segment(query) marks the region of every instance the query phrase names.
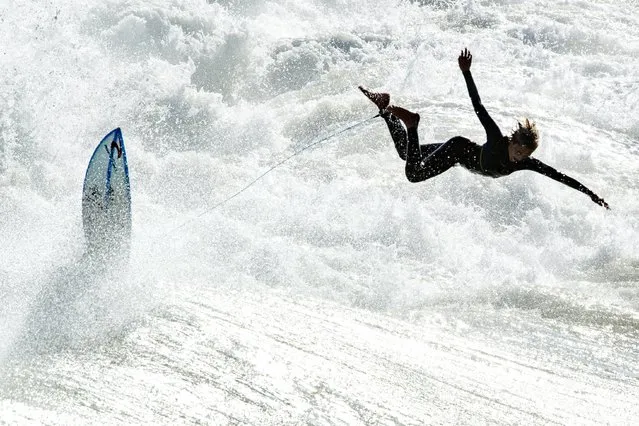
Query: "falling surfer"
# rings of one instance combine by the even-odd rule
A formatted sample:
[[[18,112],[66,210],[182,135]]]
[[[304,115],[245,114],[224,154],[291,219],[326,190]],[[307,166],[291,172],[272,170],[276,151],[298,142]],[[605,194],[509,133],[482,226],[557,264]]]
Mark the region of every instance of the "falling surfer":
[[[609,209],[608,204],[600,197],[576,180],[530,156],[538,146],[539,138],[535,123],[527,119],[520,123],[510,136],[504,136],[483,105],[470,71],[473,55],[465,48],[457,60],[465,80],[474,110],[486,132],[487,140],[485,144],[479,145],[462,136],[456,136],[444,143],[425,144],[420,146],[417,129],[420,119],[418,114],[401,107],[390,105],[390,94],[373,92],[359,86],[360,90],[379,108],[381,117],[385,120],[399,156],[406,162],[405,173],[408,180],[412,182],[420,182],[438,175],[458,164],[472,172],[495,178],[509,175],[515,171],[526,170],[534,171],[564,184],[589,196],[593,202]]]

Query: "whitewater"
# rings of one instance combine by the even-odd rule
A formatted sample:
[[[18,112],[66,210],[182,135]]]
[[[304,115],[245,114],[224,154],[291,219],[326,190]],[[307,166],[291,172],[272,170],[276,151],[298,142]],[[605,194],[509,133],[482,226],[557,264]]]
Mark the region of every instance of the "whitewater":
[[[92,2],[77,0],[3,0],[0,11],[0,424],[60,425],[81,424],[419,425],[424,424],[635,424],[639,411],[639,7],[635,0],[560,1],[478,0],[365,1],[361,0],[109,0]],[[485,107],[506,134],[522,116],[536,120],[542,138],[535,157],[582,182],[610,204],[609,212],[583,194],[536,173],[523,171],[498,179],[484,178],[457,167],[424,183],[409,184],[382,118],[357,88],[358,84],[391,93],[392,102],[420,113],[421,142],[441,142],[460,134],[482,144],[486,136],[473,111],[456,58],[465,46],[473,53],[472,71]],[[131,173],[133,224],[130,259],[114,256],[98,264],[86,260],[81,213],[82,182],[88,161],[99,139],[116,127],[122,127]],[[228,202],[219,204],[281,161],[316,141]]]

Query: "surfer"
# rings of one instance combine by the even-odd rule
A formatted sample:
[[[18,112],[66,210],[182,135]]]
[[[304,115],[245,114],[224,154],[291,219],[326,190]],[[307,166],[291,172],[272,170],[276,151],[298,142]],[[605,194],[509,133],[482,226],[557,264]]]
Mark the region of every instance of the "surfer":
[[[553,179],[588,195],[592,201],[609,209],[608,204],[596,194],[576,180],[530,156],[538,146],[539,138],[535,123],[527,119],[520,123],[510,136],[504,136],[498,126],[489,115],[482,103],[470,71],[472,56],[468,49],[464,49],[457,60],[464,77],[474,110],[486,132],[487,140],[483,145],[479,145],[462,136],[456,136],[444,143],[425,144],[420,146],[417,129],[420,119],[419,114],[397,106],[390,105],[390,94],[372,92],[360,86],[359,89],[380,109],[380,115],[386,122],[400,158],[406,162],[405,173],[409,182],[420,182],[438,175],[458,164],[472,172],[495,178],[505,176],[520,170],[531,170]]]

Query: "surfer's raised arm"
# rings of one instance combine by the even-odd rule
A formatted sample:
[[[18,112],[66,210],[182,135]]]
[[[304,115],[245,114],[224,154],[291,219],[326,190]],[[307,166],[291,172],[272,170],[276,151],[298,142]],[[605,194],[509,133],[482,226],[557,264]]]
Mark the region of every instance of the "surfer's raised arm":
[[[472,55],[466,47],[458,58],[458,63],[465,79],[469,95],[471,99],[474,110],[486,132],[488,141],[491,141],[501,139],[503,136],[498,126],[490,116],[481,101],[477,88],[475,84],[470,70],[472,62]]]

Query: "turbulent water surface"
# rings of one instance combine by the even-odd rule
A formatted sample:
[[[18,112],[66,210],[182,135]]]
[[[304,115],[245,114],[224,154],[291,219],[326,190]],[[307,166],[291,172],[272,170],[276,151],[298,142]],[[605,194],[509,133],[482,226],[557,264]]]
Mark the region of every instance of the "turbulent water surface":
[[[634,0],[560,1],[474,0],[369,1],[319,0],[186,0],[28,1],[6,0],[0,4],[0,260],[0,424],[380,424],[634,424],[639,413],[639,7]],[[393,102],[421,113],[421,141],[441,142],[460,134],[482,143],[485,135],[471,107],[456,57],[464,46],[473,51],[473,73],[485,106],[506,134],[525,115],[537,121],[542,138],[536,157],[582,182],[611,204],[608,212],[580,193],[531,171],[491,180],[458,167],[425,183],[409,184],[382,119],[356,88],[358,84],[390,92]],[[85,257],[80,194],[86,165],[101,136],[120,126],[127,144],[133,192],[133,233],[130,262],[113,255],[99,260]],[[219,205],[275,165],[313,143],[235,197]]]

